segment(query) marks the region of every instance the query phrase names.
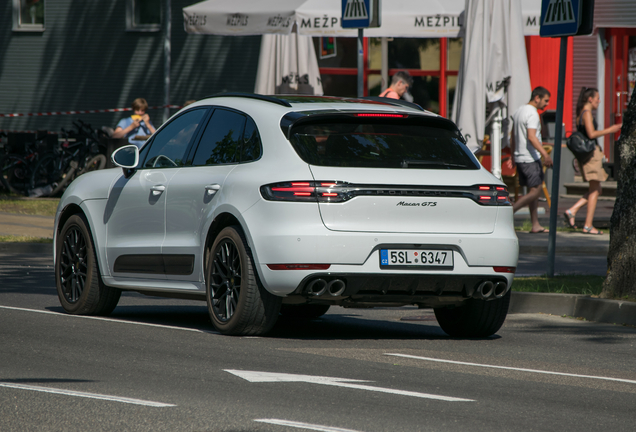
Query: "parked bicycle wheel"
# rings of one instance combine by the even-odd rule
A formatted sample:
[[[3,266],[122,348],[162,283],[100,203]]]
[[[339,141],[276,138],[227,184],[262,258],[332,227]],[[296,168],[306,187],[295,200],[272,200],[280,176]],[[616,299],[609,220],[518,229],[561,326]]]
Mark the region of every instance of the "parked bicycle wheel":
[[[29,164],[26,160],[16,155],[9,154],[0,158],[0,165],[1,169],[0,182],[5,190],[18,194],[24,194],[28,188],[30,180]]]
[[[52,154],[46,156],[39,160],[35,166],[31,175],[29,191],[29,196],[50,196],[57,192],[60,181],[59,158]]]
[[[77,176],[88,172],[97,170],[104,169],[106,165],[106,156],[103,154],[98,154],[94,155],[90,155],[88,156],[83,168],[78,172]]]

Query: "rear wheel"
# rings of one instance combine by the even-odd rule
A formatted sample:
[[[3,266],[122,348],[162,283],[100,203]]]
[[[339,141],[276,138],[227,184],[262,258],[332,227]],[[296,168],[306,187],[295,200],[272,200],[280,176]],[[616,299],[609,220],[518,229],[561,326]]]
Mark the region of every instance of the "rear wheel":
[[[254,269],[252,257],[248,251],[247,243],[240,227],[225,227],[217,236],[207,260],[206,269],[206,296],[209,313],[214,326],[221,333],[231,335],[257,335],[264,334],[272,328],[278,317],[282,298],[270,294],[260,283]]]
[[[281,316],[288,319],[299,321],[307,321],[321,317],[330,309],[330,305],[306,304],[302,304],[300,305],[282,305],[280,312]]]
[[[501,298],[488,301],[476,299],[471,299],[465,304],[459,307],[451,308],[435,308],[434,310],[439,326],[449,335],[455,337],[463,337],[474,338],[487,337],[496,333],[501,327],[505,321],[510,301],[511,291]]]
[[[77,214],[70,217],[66,222],[57,240],[56,251],[55,273],[58,296],[61,304],[65,311],[72,314],[87,315],[107,315],[111,313],[118,303],[121,293],[119,289],[112,288],[103,284],[99,270],[93,243],[86,219],[83,215]]]

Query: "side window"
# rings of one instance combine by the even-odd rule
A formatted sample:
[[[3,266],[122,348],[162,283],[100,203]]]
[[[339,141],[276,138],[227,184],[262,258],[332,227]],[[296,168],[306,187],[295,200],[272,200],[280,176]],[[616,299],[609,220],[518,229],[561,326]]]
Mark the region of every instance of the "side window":
[[[247,118],[245,129],[243,136],[243,141],[240,160],[242,163],[256,160],[260,158],[262,150],[260,137],[255,122],[251,118]]]
[[[143,166],[145,168],[155,168],[178,167],[185,165],[186,152],[200,123],[206,113],[206,109],[195,109],[184,114],[175,119],[157,133],[152,142]]]
[[[13,31],[32,31],[39,32],[44,31],[45,15],[45,0],[13,0]]]
[[[199,166],[212,165],[234,163],[238,162],[239,152],[241,144],[246,117],[238,113],[221,109],[216,109],[206,127],[201,139],[193,160],[193,166]]]

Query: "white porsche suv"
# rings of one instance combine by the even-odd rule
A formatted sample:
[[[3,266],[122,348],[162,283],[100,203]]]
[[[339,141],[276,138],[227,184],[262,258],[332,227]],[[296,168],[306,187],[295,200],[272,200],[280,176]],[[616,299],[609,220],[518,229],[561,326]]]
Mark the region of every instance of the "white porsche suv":
[[[476,161],[455,124],[416,105],[390,99],[360,99],[302,96],[271,97],[252,94],[228,93],[204,99],[179,111],[138,150],[135,146],[123,146],[111,156],[118,168],[87,173],[69,185],[60,202],[55,221],[55,276],[60,303],[68,313],[106,315],[115,308],[123,289],[153,295],[206,300],[214,327],[223,334],[252,335],[268,332],[280,315],[307,320],[324,314],[330,306],[361,307],[414,305],[433,309],[441,328],[451,336],[484,338],[497,332],[505,320],[519,250],[507,188]]]

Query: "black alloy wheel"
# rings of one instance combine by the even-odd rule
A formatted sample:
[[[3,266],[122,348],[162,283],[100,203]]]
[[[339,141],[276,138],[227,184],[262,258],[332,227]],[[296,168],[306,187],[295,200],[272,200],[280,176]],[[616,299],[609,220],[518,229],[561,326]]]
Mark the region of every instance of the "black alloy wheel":
[[[214,327],[223,334],[232,335],[262,335],[271,329],[277,320],[281,304],[281,298],[270,293],[262,286],[255,271],[252,257],[242,230],[239,226],[231,226],[223,229],[216,238],[207,257],[205,272],[206,290],[206,297],[209,313]]]
[[[60,259],[60,279],[61,289],[65,299],[68,303],[73,304],[78,302],[84,290],[88,271],[88,257],[86,240],[78,227],[72,227],[66,233],[63,243]]]
[[[218,245],[213,259],[214,267],[211,272],[210,289],[210,293],[212,301],[212,307],[216,316],[220,321],[225,322],[229,321],[236,311],[240,294],[242,278],[241,273],[241,261],[238,249],[230,239],[226,239]]]
[[[65,311],[72,314],[89,315],[107,315],[111,313],[118,303],[122,290],[106,286],[102,281],[89,225],[83,213],[70,216],[57,236],[55,268],[56,286],[59,300]]]

